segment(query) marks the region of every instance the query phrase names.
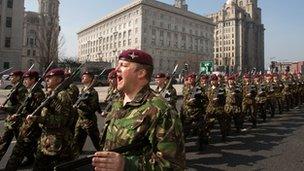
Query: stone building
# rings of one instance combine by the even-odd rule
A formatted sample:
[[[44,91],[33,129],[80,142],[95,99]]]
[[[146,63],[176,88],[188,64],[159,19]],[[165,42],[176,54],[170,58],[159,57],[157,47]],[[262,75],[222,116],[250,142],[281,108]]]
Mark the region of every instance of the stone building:
[[[0,0],[0,70],[6,69],[12,67],[15,69],[20,69],[21,58],[22,48],[22,27],[24,16],[24,0]]]
[[[39,8],[38,12],[26,11],[24,15],[23,36],[23,42],[22,47],[23,45],[22,62],[22,68],[27,68],[33,64],[35,64],[35,69],[40,70],[38,71],[43,71],[46,66],[53,60],[56,65],[58,61],[58,38],[60,30],[59,21],[59,0],[38,0]]]
[[[262,19],[261,10],[258,6],[258,0],[227,0],[227,1],[219,12],[209,15],[208,17],[212,18],[216,26],[214,30],[214,62],[217,69],[221,71],[232,72],[238,71],[242,70],[244,72],[249,71],[254,68],[260,71],[264,71],[264,26],[261,20]]]
[[[85,27],[78,32],[78,61],[104,61],[111,62],[113,67],[117,62],[117,55],[124,50],[132,48],[140,49],[146,51],[154,57],[155,72],[170,72],[175,64],[184,65],[186,62],[190,71],[198,71],[199,67],[199,62],[205,60],[212,60],[213,56],[213,33],[214,25],[211,19],[188,11],[188,7],[185,0],[175,0],[175,5],[170,5],[154,0],[133,0],[131,3],[121,8],[116,11],[105,16],[99,20]]]

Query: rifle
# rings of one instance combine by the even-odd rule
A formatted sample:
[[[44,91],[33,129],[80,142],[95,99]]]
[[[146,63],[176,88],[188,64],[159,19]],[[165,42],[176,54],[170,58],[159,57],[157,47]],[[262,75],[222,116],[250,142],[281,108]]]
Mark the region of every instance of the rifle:
[[[6,104],[18,90],[23,84],[23,78],[21,77],[20,81],[12,88],[10,93],[8,95],[6,99],[2,105],[3,106],[7,105]],[[26,71],[30,71],[34,66],[34,64],[32,64],[32,66]]]
[[[88,99],[90,93],[86,92],[81,94],[80,94],[77,101],[74,103],[73,107],[76,108],[78,107],[81,102],[87,99]],[[96,82],[97,82],[98,78],[104,74],[106,70],[106,68],[104,68],[101,73],[97,76],[95,75],[92,81],[88,87],[87,86],[87,90],[88,90],[95,86]]]
[[[51,95],[46,98],[32,113],[30,116],[34,116],[38,114],[41,110],[44,107],[48,104],[56,97],[59,92],[63,90],[68,88],[69,86],[73,81],[76,77],[78,73],[82,67],[85,63],[84,63],[80,65],[69,77],[64,80],[53,90]]]
[[[190,99],[195,97],[195,94],[197,90],[196,87],[199,86],[200,82],[200,77],[202,76],[203,72],[200,72],[200,73],[196,78],[192,93],[191,92],[191,96]]]
[[[21,106],[18,109],[16,113],[19,116],[23,115],[22,111],[32,100],[34,91],[40,86],[41,86],[41,84],[43,80],[43,79],[53,64],[53,61],[51,61],[51,62],[46,69],[44,73],[33,86],[30,90],[28,95]]]
[[[165,96],[165,94],[168,89],[172,84],[172,81],[174,78],[179,65],[177,63],[176,66],[175,66],[173,71],[170,76],[170,78],[166,84],[166,86],[161,90],[159,94],[163,96],[164,98]]]
[[[91,167],[92,159],[95,155],[93,154],[69,162],[63,163],[54,167],[54,171],[71,171],[84,170],[84,167],[86,168],[85,170],[88,170],[90,167],[90,170],[93,170],[92,165]],[[128,145],[109,150],[110,151],[122,154],[123,153],[135,151],[136,152],[144,147],[151,145],[148,138],[145,135],[145,137],[138,141],[136,141]]]
[[[0,71],[0,75],[2,75],[7,72],[11,70],[12,69],[14,68],[12,67],[10,68],[5,70],[1,72]]]

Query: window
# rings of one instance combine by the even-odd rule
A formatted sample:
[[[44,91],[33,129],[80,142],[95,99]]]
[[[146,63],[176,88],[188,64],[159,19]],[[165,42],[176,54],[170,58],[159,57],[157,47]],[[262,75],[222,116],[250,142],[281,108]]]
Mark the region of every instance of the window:
[[[7,3],[7,8],[13,8],[13,0],[8,0]]]
[[[30,50],[27,50],[27,56],[30,56]]]
[[[6,17],[6,27],[11,28],[12,26],[12,17]]]
[[[10,37],[6,37],[5,40],[5,47],[9,48],[10,46],[11,48],[11,38]]]
[[[4,62],[3,65],[4,70],[5,69],[9,69],[10,67],[10,63],[8,62]]]

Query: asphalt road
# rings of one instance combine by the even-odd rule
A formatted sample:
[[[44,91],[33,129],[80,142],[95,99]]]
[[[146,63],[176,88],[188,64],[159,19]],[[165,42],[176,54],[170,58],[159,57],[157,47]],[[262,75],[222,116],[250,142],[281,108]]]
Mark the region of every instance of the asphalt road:
[[[266,123],[260,123],[256,129],[249,129],[239,134],[232,133],[225,144],[221,142],[217,124],[215,129],[213,132],[213,142],[202,152],[198,151],[196,144],[197,137],[191,137],[187,139],[186,148],[187,170],[209,170],[213,171],[224,170],[252,170],[299,171],[304,170],[304,105],[300,108],[291,110],[290,112],[286,112],[281,115],[276,115],[274,118],[268,119]],[[85,154],[93,153],[95,150],[90,140],[88,138],[84,148]],[[0,163],[0,169],[4,168],[12,149],[14,142],[12,144]],[[105,97],[105,87],[98,89],[101,100]],[[100,131],[103,125],[103,118],[98,117]],[[6,92],[0,91],[0,102],[2,101]],[[3,121],[0,121],[0,134],[3,134]],[[21,170],[30,170],[30,168],[24,168]],[[178,93],[181,87],[177,87]],[[247,123],[246,126],[250,127]]]

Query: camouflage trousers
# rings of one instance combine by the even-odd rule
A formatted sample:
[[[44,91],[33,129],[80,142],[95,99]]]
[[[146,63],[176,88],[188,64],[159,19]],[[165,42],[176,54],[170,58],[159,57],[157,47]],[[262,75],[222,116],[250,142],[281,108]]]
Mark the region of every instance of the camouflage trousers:
[[[241,111],[241,106],[238,106],[234,104],[227,104],[224,106],[225,116],[228,116],[226,117],[230,118],[230,121],[228,118],[229,125],[231,125],[231,119],[233,119],[235,127],[237,130],[237,132],[241,132],[240,131],[243,127],[244,117]],[[228,128],[229,131],[232,128]]]
[[[74,144],[75,149],[76,147],[76,151],[77,155],[81,153],[86,140],[87,136],[89,136],[96,150],[99,150],[100,148],[100,133],[96,121],[89,120],[87,119],[85,120],[79,119],[77,122],[75,129]]]
[[[292,108],[292,98],[291,94],[284,94],[283,97],[283,105],[286,110],[289,111],[290,108]]]
[[[181,120],[182,120],[184,136],[185,138],[189,136],[196,136],[201,131],[202,127],[202,123],[204,122],[203,117],[203,111],[198,109],[183,110],[182,108],[181,113]]]
[[[14,147],[11,155],[6,165],[6,166],[5,170],[9,171],[13,171],[17,170],[20,165],[21,165],[23,160],[25,156],[29,159],[34,159],[34,154],[37,149],[37,141],[41,134],[41,130],[38,124],[34,123],[29,125],[28,123],[23,123],[23,124],[20,129],[20,134]]]
[[[248,101],[243,101],[242,104],[242,111],[245,117],[246,115],[250,117],[250,121],[252,122],[253,126],[256,126],[257,122],[257,115],[256,108],[256,104],[255,100],[252,100]]]
[[[222,139],[225,140],[231,127],[230,124],[231,120],[231,116],[225,114],[224,109],[218,109],[210,112],[207,108],[207,114],[206,112],[205,120],[202,133],[205,140],[211,138],[211,130],[213,129],[215,121],[216,119],[218,122],[220,127],[220,131],[222,136]]]
[[[5,130],[3,134],[0,138],[0,161],[5,154],[11,143],[14,137],[17,139],[17,138],[19,134],[19,127],[15,127],[11,128],[5,127]]]

